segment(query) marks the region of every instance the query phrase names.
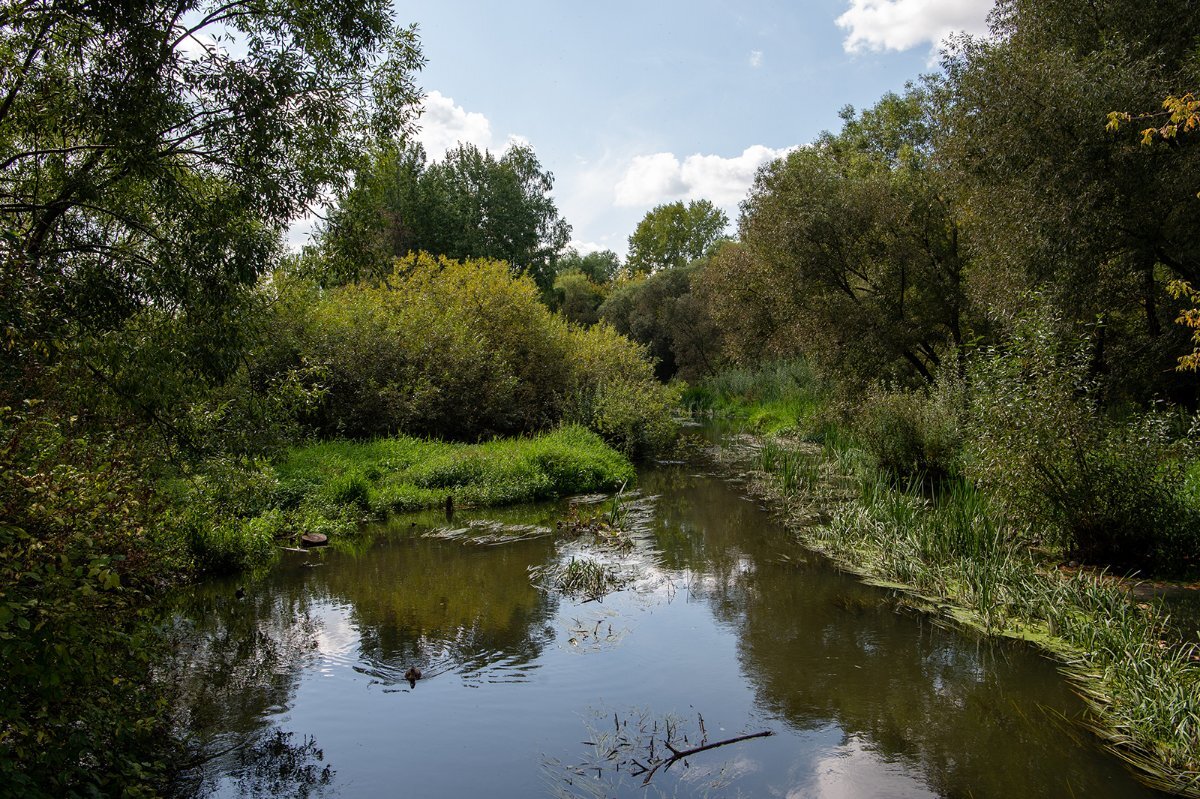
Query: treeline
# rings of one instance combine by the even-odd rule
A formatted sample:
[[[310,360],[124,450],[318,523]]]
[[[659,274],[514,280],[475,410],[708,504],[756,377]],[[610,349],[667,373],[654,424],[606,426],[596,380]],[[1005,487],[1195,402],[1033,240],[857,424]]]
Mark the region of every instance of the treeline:
[[[1155,4],[1152,9],[1116,2],[1092,3],[1087,11],[1049,0],[1002,0],[992,17],[989,37],[955,39],[943,57],[942,70],[860,112],[846,107],[841,128],[761,169],[741,209],[737,238],[685,267],[668,266],[611,293],[599,312],[654,350],[663,378],[674,371],[694,381],[727,366],[752,366],[803,357],[830,388],[823,412],[853,425],[881,468],[904,477],[964,477],[988,491],[1030,535],[1088,563],[1163,573],[1193,573],[1200,564],[1200,475],[1193,462],[1198,378],[1193,371],[1194,286],[1200,266],[1200,158],[1191,90],[1200,85],[1196,10],[1187,2]]]

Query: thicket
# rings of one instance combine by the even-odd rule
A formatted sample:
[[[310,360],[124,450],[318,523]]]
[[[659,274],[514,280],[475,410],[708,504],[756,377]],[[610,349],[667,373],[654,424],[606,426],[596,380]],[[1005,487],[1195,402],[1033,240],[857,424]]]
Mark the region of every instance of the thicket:
[[[469,441],[547,430],[565,422],[591,428],[628,456],[643,457],[666,446],[673,435],[674,392],[655,382],[651,365],[642,349],[603,324],[587,328],[575,327],[548,310],[531,278],[512,276],[505,262],[487,260],[457,261],[420,254],[396,260],[392,273],[384,279],[327,289],[282,274],[277,278],[273,344],[251,368],[276,380],[302,372],[317,398],[303,418],[320,436],[365,438],[399,433]]]

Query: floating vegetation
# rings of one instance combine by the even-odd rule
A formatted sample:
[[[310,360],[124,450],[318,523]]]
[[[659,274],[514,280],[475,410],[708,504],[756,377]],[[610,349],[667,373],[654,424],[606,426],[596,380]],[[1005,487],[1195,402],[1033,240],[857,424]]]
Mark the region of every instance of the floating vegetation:
[[[530,573],[534,585],[543,590],[556,592],[569,598],[586,602],[601,601],[609,594],[622,589],[634,579],[634,575],[627,573],[623,574],[617,565],[587,558],[572,557],[568,562],[561,561],[531,568]]]
[[[476,545],[498,545],[546,537],[552,533],[550,528],[538,525],[526,524],[511,524],[490,520],[471,520],[461,527],[451,528],[445,527],[432,529],[424,533],[424,537]]]
[[[706,767],[691,764],[700,755],[720,748],[774,735],[770,729],[711,741],[703,716],[698,711],[695,722],[672,714],[660,718],[643,711],[634,711],[623,719],[616,713],[596,714],[594,722],[588,725],[588,740],[582,742],[592,749],[581,763],[565,764],[555,759],[547,759],[544,763],[557,795],[564,797],[593,797],[615,795],[620,787],[646,788],[656,776],[664,774],[677,763],[682,763],[693,779],[704,779],[709,790],[720,790],[728,786],[730,775],[728,764]]]
[[[587,620],[573,619],[569,630],[571,634],[567,642],[572,648],[590,650],[596,650],[620,643],[628,631],[628,628],[614,628],[611,616],[603,616]]]

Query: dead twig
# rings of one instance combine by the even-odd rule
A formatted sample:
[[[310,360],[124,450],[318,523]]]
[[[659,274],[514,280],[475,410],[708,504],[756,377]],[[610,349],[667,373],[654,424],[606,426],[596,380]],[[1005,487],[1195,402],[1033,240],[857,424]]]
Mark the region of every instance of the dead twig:
[[[664,771],[670,768],[674,763],[687,757],[695,754],[727,745],[757,738],[768,737],[775,733],[768,730],[736,737],[684,750],[678,750],[668,741],[664,741],[664,745],[672,752],[671,757],[657,762],[649,771],[643,781],[643,786],[648,785],[650,781],[659,768],[665,766]]]

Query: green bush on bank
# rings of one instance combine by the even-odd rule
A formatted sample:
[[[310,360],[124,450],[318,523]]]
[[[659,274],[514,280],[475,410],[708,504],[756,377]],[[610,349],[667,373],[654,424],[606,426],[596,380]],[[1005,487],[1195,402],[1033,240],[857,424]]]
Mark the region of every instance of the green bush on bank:
[[[947,477],[957,470],[965,442],[966,409],[964,387],[960,380],[943,377],[934,386],[924,389],[889,391],[877,387],[865,396],[854,412],[852,425],[867,454],[876,467],[892,475],[908,478],[920,476],[936,480]]]
[[[512,275],[506,263],[488,260],[455,261],[421,254],[398,259],[386,280],[325,290],[281,274],[276,283],[275,345],[262,353],[256,370],[264,375],[302,373],[321,392],[316,408],[305,417],[320,436],[362,439],[399,434],[468,441],[539,432],[569,422],[592,428],[625,453],[640,457],[663,445],[672,436],[673,391],[657,383],[645,350],[603,324],[581,330],[546,309],[532,280]]]
[[[161,505],[142,469],[150,450],[134,438],[96,434],[52,404],[28,402],[19,407],[0,407],[0,665],[5,687],[0,692],[0,796],[144,795],[165,771],[161,697],[145,687],[145,675],[160,643],[144,616],[145,597],[182,564],[186,556],[178,541],[156,523]]]
[[[1052,321],[1035,317],[1023,321],[1003,348],[988,348],[972,360],[970,371],[971,401],[966,473],[1003,504],[1006,513],[1078,559],[1124,570],[1148,570],[1158,573],[1185,573],[1196,568],[1200,539],[1200,506],[1187,489],[1187,464],[1195,449],[1187,430],[1178,430],[1178,418],[1160,410],[1117,412],[1102,407],[1098,379],[1091,374],[1088,348],[1051,334]]]

